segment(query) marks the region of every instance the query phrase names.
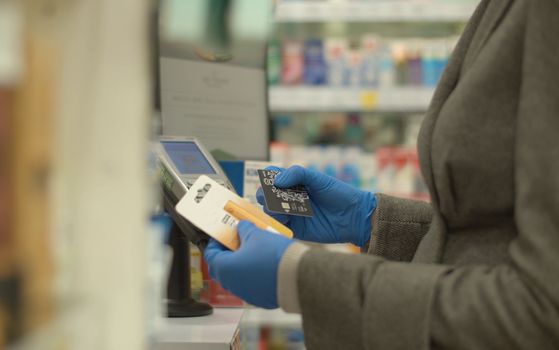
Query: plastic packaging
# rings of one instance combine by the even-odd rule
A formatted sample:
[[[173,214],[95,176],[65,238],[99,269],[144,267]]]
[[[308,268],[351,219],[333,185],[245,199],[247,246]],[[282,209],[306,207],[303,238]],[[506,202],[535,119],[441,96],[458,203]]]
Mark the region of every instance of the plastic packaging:
[[[383,45],[380,50],[379,57],[379,86],[384,87],[390,87],[395,85],[396,80],[395,73],[395,69],[391,51],[389,46]]]
[[[304,63],[303,56],[303,46],[301,42],[297,41],[287,41],[283,43],[282,52],[282,63],[283,61],[282,70],[282,83],[285,85],[295,85],[301,83],[303,74]]]
[[[421,57],[422,55],[422,46],[419,40],[412,40],[410,44],[408,60],[408,67],[409,79],[408,84],[416,86],[421,86],[423,82],[422,61]]]
[[[339,86],[343,85],[345,68],[346,67],[345,58],[347,50],[347,41],[343,39],[338,39],[330,38],[325,41],[326,60],[328,71],[328,82],[330,86]]]
[[[343,181],[357,188],[361,188],[362,184],[362,178],[360,169],[359,164],[361,153],[360,149],[356,147],[349,147],[343,150],[341,171],[339,178]]]
[[[282,68],[281,55],[281,49],[279,41],[275,40],[271,40],[268,45],[267,50],[267,77],[269,85],[276,85],[280,84],[281,80],[281,72]]]
[[[322,40],[318,39],[310,39],[305,42],[304,51],[304,83],[310,85],[325,85],[327,81],[328,68],[324,56],[324,50]]]
[[[351,49],[346,52],[346,60],[345,71],[343,85],[347,86],[356,87],[360,86],[361,74],[361,68],[363,59],[361,50],[357,48]]]
[[[365,87],[377,87],[379,82],[380,57],[379,53],[380,47],[380,39],[375,35],[368,35],[363,37],[362,42],[362,47],[363,57],[360,76],[361,80],[361,85]]]

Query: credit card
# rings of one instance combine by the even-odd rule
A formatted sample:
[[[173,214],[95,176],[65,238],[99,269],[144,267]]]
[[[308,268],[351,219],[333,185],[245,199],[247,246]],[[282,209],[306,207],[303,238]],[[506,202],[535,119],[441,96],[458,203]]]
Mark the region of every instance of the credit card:
[[[304,216],[309,217],[313,216],[313,212],[309,197],[309,195],[304,186],[299,186],[287,189],[281,189],[274,186],[275,178],[279,172],[270,170],[258,170],[258,172],[265,199],[266,208],[271,212],[292,215]]]
[[[231,250],[237,250],[240,245],[237,229],[237,225],[240,220],[248,220],[254,223],[259,228],[292,238],[293,234],[291,230],[247,201],[205,175],[199,177],[186,194],[176,205],[177,212],[195,226]]]

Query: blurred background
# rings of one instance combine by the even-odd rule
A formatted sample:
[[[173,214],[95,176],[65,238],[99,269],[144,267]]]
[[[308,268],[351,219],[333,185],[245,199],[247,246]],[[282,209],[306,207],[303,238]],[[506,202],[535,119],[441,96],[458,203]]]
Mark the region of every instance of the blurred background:
[[[161,0],[0,0],[0,348],[28,349],[179,349],[160,346],[160,333],[169,326],[161,303],[170,256],[165,244],[167,227],[150,219],[160,201],[159,180],[151,145],[162,132],[198,136],[211,150],[231,151],[225,158],[266,161],[282,166],[299,164],[325,172],[362,189],[429,201],[421,175],[415,144],[424,113],[461,32],[477,4],[478,0]],[[218,124],[208,125],[209,118],[175,113],[177,96],[167,94],[170,81],[162,59],[206,61],[257,71],[256,92],[226,103],[251,109],[251,118],[231,118],[234,108],[227,107]],[[304,337],[299,316],[251,308],[210,282],[199,249],[191,246],[191,284],[193,295],[215,305],[240,310],[228,349],[304,349]],[[187,321],[176,332],[189,335],[190,323],[210,321]],[[236,91],[244,91],[249,82],[234,82]],[[221,83],[220,77],[212,74],[210,84]]]

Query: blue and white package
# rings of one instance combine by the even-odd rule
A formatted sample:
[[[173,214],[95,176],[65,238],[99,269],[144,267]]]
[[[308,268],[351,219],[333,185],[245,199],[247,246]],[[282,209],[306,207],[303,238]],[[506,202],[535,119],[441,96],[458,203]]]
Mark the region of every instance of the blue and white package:
[[[305,84],[312,85],[325,85],[327,82],[327,67],[324,56],[324,49],[322,40],[318,39],[310,39],[305,41],[304,50],[304,69],[303,80]]]

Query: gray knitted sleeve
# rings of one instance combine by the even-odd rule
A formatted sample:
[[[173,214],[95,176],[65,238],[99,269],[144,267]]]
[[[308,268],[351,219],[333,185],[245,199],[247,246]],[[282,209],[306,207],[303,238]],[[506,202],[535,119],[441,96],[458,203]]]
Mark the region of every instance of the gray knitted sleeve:
[[[381,256],[389,260],[398,261],[411,261],[414,255],[418,245],[422,238],[428,231],[432,217],[432,209],[430,204],[426,202],[404,199],[381,194],[376,194],[377,200],[377,207],[372,219],[372,225],[373,229],[370,242],[366,249],[367,253]]]

